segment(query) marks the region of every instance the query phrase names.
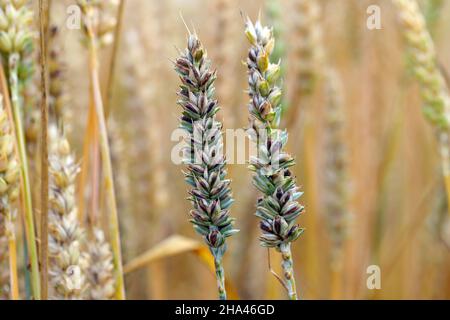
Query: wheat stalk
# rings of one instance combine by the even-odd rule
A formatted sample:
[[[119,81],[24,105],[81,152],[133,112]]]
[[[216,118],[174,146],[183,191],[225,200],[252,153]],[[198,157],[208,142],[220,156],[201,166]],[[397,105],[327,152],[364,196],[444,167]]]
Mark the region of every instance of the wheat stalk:
[[[107,14],[109,10],[117,8],[117,1],[81,0],[77,1],[83,13],[84,21],[85,34],[89,51],[89,68],[90,90],[92,105],[90,116],[94,117],[94,122],[98,128],[99,141],[100,147],[105,191],[107,196],[109,213],[109,224],[113,256],[116,286],[116,298],[120,300],[125,299],[125,292],[122,268],[122,258],[120,238],[119,223],[117,208],[110,149],[108,138],[103,101],[100,87],[98,57],[98,48],[103,45],[109,43],[113,40],[113,31],[117,23],[115,17]],[[98,22],[97,18],[100,12],[102,13],[102,20]],[[98,144],[94,142],[94,147]],[[97,135],[96,129],[94,134]],[[96,153],[94,149],[94,157]]]
[[[226,299],[225,282],[222,260],[226,249],[226,238],[238,232],[233,226],[233,219],[229,215],[229,209],[233,202],[230,187],[230,180],[226,180],[226,161],[223,155],[222,124],[214,119],[219,109],[217,100],[214,99],[214,82],[216,78],[216,73],[210,70],[210,62],[204,49],[196,34],[189,33],[187,49],[180,53],[180,57],[175,61],[175,70],[179,75],[182,83],[178,94],[179,98],[177,102],[182,108],[181,126],[188,135],[186,140],[188,145],[184,151],[183,161],[187,166],[186,181],[192,188],[189,192],[193,209],[190,213],[191,220],[197,233],[203,236],[214,258],[215,264],[219,299]]]
[[[25,206],[25,214],[26,236],[30,258],[31,270],[31,284],[33,297],[40,300],[40,280],[35,228],[34,223],[31,189],[28,168],[28,163],[24,133],[22,108],[19,72],[19,65],[25,56],[31,51],[33,35],[30,28],[33,15],[26,1],[2,1],[0,9],[0,49],[3,59],[5,69],[8,71],[11,102],[13,110],[16,136],[20,162],[22,186],[22,195]]]
[[[261,219],[260,225],[262,232],[260,242],[262,246],[275,249],[281,252],[285,283],[290,299],[297,299],[296,288],[291,251],[291,242],[295,241],[303,231],[296,223],[296,219],[303,211],[303,207],[296,200],[303,194],[298,189],[289,168],[295,164],[294,159],[282,150],[287,142],[287,132],[278,130],[281,111],[281,99],[282,93],[277,84],[280,73],[280,65],[271,63],[269,59],[275,44],[272,29],[261,25],[259,19],[254,25],[247,16],[245,33],[251,45],[247,60],[249,91],[250,101],[248,107],[250,118],[249,138],[256,144],[258,155],[250,158],[250,170],[254,172],[253,183],[258,190],[264,194],[258,199],[256,215]]]

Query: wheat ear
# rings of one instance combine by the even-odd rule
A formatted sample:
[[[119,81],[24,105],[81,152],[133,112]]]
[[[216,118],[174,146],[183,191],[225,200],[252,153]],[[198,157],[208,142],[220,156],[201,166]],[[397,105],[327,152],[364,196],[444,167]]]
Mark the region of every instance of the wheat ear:
[[[316,87],[318,79],[321,75],[321,64],[323,57],[322,30],[320,20],[321,10],[320,5],[317,0],[296,0],[292,2],[293,24],[291,28],[293,40],[292,43],[292,60],[290,66],[293,76],[293,85],[289,99],[289,103],[291,107],[287,124],[288,128],[292,128],[297,122],[303,99],[311,95]]]
[[[68,140],[61,135],[55,127],[49,127],[50,146],[49,165],[49,226],[49,281],[53,290],[50,294],[51,299],[83,299],[86,286],[86,281],[84,271],[86,267],[86,256],[82,252],[82,248],[85,234],[78,220],[77,213],[77,207],[75,201],[75,180],[79,169],[71,152]]]
[[[226,179],[226,161],[223,154],[222,129],[222,124],[214,119],[219,109],[218,104],[214,97],[214,82],[216,78],[216,73],[210,69],[210,61],[201,43],[195,34],[189,34],[187,47],[175,63],[175,70],[179,75],[182,83],[179,90],[177,103],[182,107],[181,128],[185,130],[188,135],[187,140],[188,145],[184,151],[184,157],[183,161],[187,166],[186,181],[192,188],[189,192],[193,209],[190,213],[191,220],[197,233],[201,235],[210,249],[215,261],[216,273],[219,298],[225,300],[226,296],[224,273],[222,262],[223,256],[226,250],[226,238],[238,232],[233,226],[233,220],[228,213],[233,202],[230,187],[230,180]]]
[[[403,35],[406,41],[412,69],[420,85],[423,102],[423,112],[426,118],[435,129],[440,147],[440,151],[442,166],[442,171],[445,182],[447,195],[447,199],[450,200],[450,148],[449,144],[450,114],[450,101],[449,90],[439,66],[433,41],[426,27],[425,19],[418,6],[416,0],[392,0],[398,11],[400,23],[403,29]],[[450,216],[450,206],[448,206],[448,211]]]
[[[257,202],[256,214],[261,220],[260,226],[262,231],[260,242],[262,246],[278,250],[282,255],[282,264],[285,283],[290,299],[297,299],[296,288],[291,250],[291,243],[297,239],[303,231],[296,223],[296,218],[305,210],[297,201],[302,194],[299,190],[289,168],[296,163],[291,156],[283,151],[288,139],[287,132],[278,130],[281,112],[281,99],[282,93],[277,84],[280,73],[280,65],[271,63],[269,59],[275,44],[272,29],[261,25],[259,19],[255,24],[247,17],[245,33],[251,45],[247,59],[249,92],[250,100],[248,106],[250,123],[249,130],[250,139],[256,144],[258,155],[250,158],[250,170],[254,172],[253,183],[263,195]]]
[[[88,294],[88,298],[92,300],[109,300],[113,299],[115,292],[115,286],[113,258],[110,245],[108,243],[105,238],[104,232],[98,228],[94,228],[92,232],[92,239],[88,245],[88,256],[89,260],[87,266],[86,272],[89,285]]]

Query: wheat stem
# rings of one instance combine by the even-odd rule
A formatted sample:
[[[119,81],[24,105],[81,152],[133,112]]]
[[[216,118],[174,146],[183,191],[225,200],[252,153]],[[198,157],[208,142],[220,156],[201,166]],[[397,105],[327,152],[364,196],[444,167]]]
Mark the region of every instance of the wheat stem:
[[[10,281],[11,299],[14,300],[19,300],[19,286],[17,268],[17,256],[16,237],[13,228],[8,234],[8,240],[9,262]],[[7,223],[12,224],[11,214],[9,211]]]
[[[297,295],[296,284],[294,274],[293,263],[290,243],[284,243],[280,245],[280,249],[282,256],[282,265],[284,276],[286,283],[290,300],[297,300]]]
[[[38,256],[36,242],[36,236],[34,222],[30,182],[28,168],[28,164],[23,126],[22,120],[21,107],[19,95],[18,72],[18,65],[20,57],[19,53],[12,53],[9,57],[9,76],[11,100],[13,111],[18,148],[20,161],[21,175],[22,182],[24,186],[23,200],[25,205],[25,217],[26,235],[30,257],[31,271],[31,283],[33,298],[39,300],[41,296],[40,293],[40,280]]]
[[[215,266],[215,270],[217,282],[218,294],[220,300],[226,300],[227,296],[225,286],[225,280],[224,271],[222,263],[222,258],[220,257],[215,257],[214,260]]]
[[[120,36],[122,28],[124,11],[125,5],[125,0],[120,0],[118,8],[117,17],[117,22],[115,26],[114,33],[114,39],[111,57],[110,62],[108,78],[107,87],[105,106],[105,114],[106,120],[110,113],[111,103],[113,94],[114,74],[116,69],[117,55],[119,50],[120,40]]]
[[[109,217],[109,225],[110,229],[116,282],[116,297],[119,301],[125,299],[120,242],[120,235],[116,202],[110,152],[106,125],[102,99],[98,72],[97,47],[95,39],[92,32],[88,32],[89,48],[89,70],[92,94],[93,96],[98,128],[100,136],[100,143],[101,155],[104,173],[104,184],[105,190],[108,195],[109,207],[110,212]]]
[[[47,46],[48,24],[48,13],[49,7],[47,2],[47,8],[44,8],[44,0],[39,0],[39,7],[40,35],[40,53],[41,75],[41,91],[42,96],[41,103],[41,203],[40,226],[40,263],[41,271],[40,275],[41,285],[41,298],[46,301],[48,297],[48,188],[49,184],[48,180],[49,175],[48,162],[48,135],[47,131],[48,127],[48,90],[47,67]]]

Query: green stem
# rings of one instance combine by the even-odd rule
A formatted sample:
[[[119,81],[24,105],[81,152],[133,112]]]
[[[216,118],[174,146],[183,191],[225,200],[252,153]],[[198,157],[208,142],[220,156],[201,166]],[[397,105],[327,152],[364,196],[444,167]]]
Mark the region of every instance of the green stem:
[[[284,243],[280,245],[280,249],[282,256],[282,264],[283,272],[288,293],[290,300],[298,300],[297,294],[293,268],[293,263],[290,245],[290,243]]]
[[[20,162],[20,172],[23,185],[24,184],[22,197],[25,205],[25,216],[26,236],[30,258],[31,270],[31,283],[33,298],[39,300],[40,298],[40,283],[39,266],[36,242],[36,236],[34,222],[30,183],[28,169],[28,164],[26,150],[19,95],[18,66],[20,59],[20,55],[17,53],[12,53],[9,57],[9,77],[11,97],[11,102],[13,111],[15,126]]]
[[[215,258],[217,257],[214,258],[215,266],[217,283],[218,291],[218,295],[220,300],[225,300],[227,299],[225,285],[225,281],[224,270],[222,264],[222,259],[220,258]]]

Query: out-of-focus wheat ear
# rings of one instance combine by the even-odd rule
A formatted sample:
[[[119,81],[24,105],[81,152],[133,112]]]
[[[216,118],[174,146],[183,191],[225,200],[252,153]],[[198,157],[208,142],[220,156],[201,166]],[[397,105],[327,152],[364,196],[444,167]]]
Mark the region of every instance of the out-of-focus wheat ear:
[[[98,228],[94,228],[92,232],[92,238],[88,244],[88,256],[89,260],[87,266],[86,272],[89,285],[88,294],[88,299],[95,300],[109,300],[114,299],[115,287],[113,259],[110,245],[108,243],[105,238],[104,232]]]
[[[67,68],[66,63],[63,59],[63,51],[59,40],[60,31],[58,27],[52,24],[49,28],[48,61],[49,87],[49,110],[50,120],[54,122],[58,125],[59,130],[67,135],[71,131],[70,124],[71,126],[72,109],[66,107],[68,103],[68,97],[66,85],[66,70]]]
[[[235,9],[237,4],[236,0],[219,0],[213,2],[214,8],[214,34],[215,53],[213,57],[215,65],[221,70],[222,77],[217,80],[217,96],[223,106],[221,109],[223,116],[224,128],[234,128],[239,119],[235,116],[239,114],[235,108],[236,103],[234,99],[235,87],[236,83],[235,79],[236,61],[236,44],[234,40],[238,35],[236,25],[233,18],[238,16]]]
[[[342,267],[344,260],[344,249],[350,226],[349,197],[349,185],[347,168],[348,164],[347,158],[348,158],[345,140],[345,113],[343,107],[342,85],[339,76],[335,70],[329,69],[325,76],[326,85],[325,98],[325,117],[324,148],[325,155],[324,180],[324,206],[327,218],[329,231],[329,235],[331,242],[331,264],[330,266],[332,274],[331,291],[331,297],[339,300],[342,288]]]
[[[399,21],[403,31],[403,35],[405,39],[407,52],[410,59],[410,67],[420,85],[421,92],[423,103],[423,112],[425,117],[434,128],[436,132],[438,142],[440,146],[440,151],[442,167],[442,171],[445,182],[448,202],[450,199],[450,137],[449,133],[450,127],[450,99],[449,88],[441,71],[434,44],[426,27],[426,23],[423,15],[420,10],[416,0],[392,0],[398,11]],[[447,209],[450,216],[450,204]]]
[[[75,181],[79,168],[70,149],[69,141],[59,134],[57,128],[54,126],[49,128],[50,145],[49,168],[50,175],[49,196],[49,271],[50,299],[84,299],[87,285],[85,273],[87,262],[86,254],[83,250],[85,233],[78,220],[76,203],[74,194],[75,190]]]
[[[26,237],[31,267],[31,290],[34,299],[40,299],[40,281],[39,266],[33,210],[32,198],[25,139],[23,120],[22,116],[23,104],[23,86],[32,71],[32,65],[24,64],[24,59],[32,50],[32,44],[34,35],[31,29],[31,25],[33,18],[33,14],[27,1],[19,1],[5,0],[0,3],[0,14],[3,22],[0,29],[0,51],[4,63],[3,67],[8,70],[10,98],[14,117],[15,127],[15,136],[17,140],[20,164],[20,171],[22,184],[21,188],[25,211],[24,214]],[[10,30],[16,30],[16,32],[7,32]]]
[[[424,6],[425,4],[424,13],[426,23],[431,35],[434,37],[437,32],[438,27],[442,13],[445,12],[441,9],[445,4],[445,0],[427,0],[429,1],[425,1]]]
[[[291,45],[292,44],[289,67],[292,86],[290,87],[289,102],[290,110],[288,111],[287,124],[287,128],[293,128],[299,119],[300,113],[306,106],[306,97],[309,97],[315,90],[318,80],[322,75],[321,65],[323,61],[323,51],[321,17],[321,6],[317,0],[296,0],[291,2],[292,8],[292,26],[290,27]]]

